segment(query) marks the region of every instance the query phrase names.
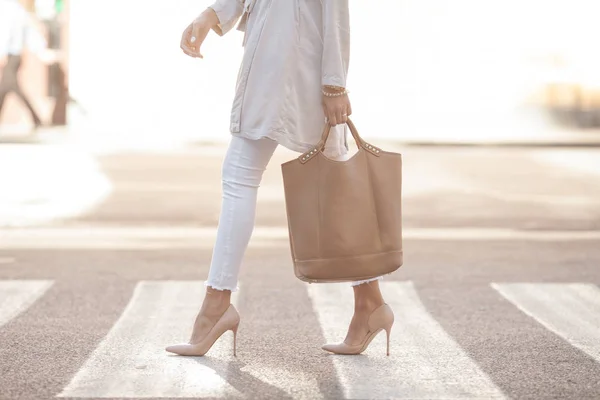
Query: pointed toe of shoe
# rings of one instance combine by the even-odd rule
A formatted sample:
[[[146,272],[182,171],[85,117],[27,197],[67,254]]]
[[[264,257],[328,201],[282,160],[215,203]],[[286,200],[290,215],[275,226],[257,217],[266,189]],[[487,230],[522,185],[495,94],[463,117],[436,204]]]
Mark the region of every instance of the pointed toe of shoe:
[[[186,355],[186,353],[188,353],[190,345],[188,344],[174,344],[176,345],[171,345],[166,347],[165,350],[168,352],[180,355]]]
[[[204,356],[204,355],[208,349],[199,347],[200,346],[187,343],[178,344],[169,346],[164,349],[168,352],[183,356]]]
[[[322,346],[322,350],[336,354],[345,355],[351,355],[360,354],[361,350],[360,347],[347,345],[346,343],[338,343],[334,344],[326,344]]]
[[[171,346],[167,346],[165,349],[166,352],[175,353],[177,353],[177,349],[179,345],[169,345]]]
[[[328,352],[332,352],[332,345],[330,344],[325,344],[323,345],[322,345],[321,349]]]
[[[324,344],[321,348],[325,351],[330,352],[336,354],[342,354],[342,348],[343,346],[339,344]]]

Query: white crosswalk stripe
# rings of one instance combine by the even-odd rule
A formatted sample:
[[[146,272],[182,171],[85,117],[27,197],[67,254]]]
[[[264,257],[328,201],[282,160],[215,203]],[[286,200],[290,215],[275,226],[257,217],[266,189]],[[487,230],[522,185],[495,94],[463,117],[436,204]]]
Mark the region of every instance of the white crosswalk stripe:
[[[210,349],[210,357],[182,357],[166,353],[164,347],[170,344],[184,342],[191,329],[190,322],[194,320],[201,304],[205,289],[201,281],[143,281],[138,283],[131,299],[123,314],[59,397],[101,398],[162,397],[212,397],[239,396],[240,392],[230,385],[216,370],[226,367],[232,358],[232,337],[229,331]],[[232,302],[236,302],[237,296],[233,295]]]
[[[0,281],[0,326],[5,324],[26,310],[48,290],[54,282],[46,280],[8,280],[6,281]]]
[[[493,283],[492,287],[508,300],[525,313],[556,334],[600,363],[600,290],[596,285],[581,283],[562,284],[540,283]]]
[[[385,357],[385,334],[381,333],[371,344],[364,357],[333,356],[333,360],[341,385],[344,389],[346,398],[353,399],[382,398],[411,399],[482,398],[505,398],[503,394],[435,320],[425,308],[411,282],[382,282],[382,291],[386,300],[395,312],[396,322],[392,330],[391,353],[390,357]],[[350,320],[352,311],[347,305],[352,303],[351,293],[346,284],[332,284],[330,285],[309,285],[309,292],[319,319],[326,340],[335,342],[342,340]]]

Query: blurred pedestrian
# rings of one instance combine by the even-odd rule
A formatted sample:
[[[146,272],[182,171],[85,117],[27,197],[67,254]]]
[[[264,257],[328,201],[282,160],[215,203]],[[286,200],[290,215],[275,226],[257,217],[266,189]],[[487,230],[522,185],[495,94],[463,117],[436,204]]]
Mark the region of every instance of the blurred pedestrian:
[[[34,25],[34,21],[26,9],[22,6],[18,0],[0,0],[0,63],[2,67],[2,76],[0,80],[0,117],[7,94],[11,92],[15,93],[29,110],[35,129],[42,125],[42,121],[21,87],[18,78],[19,71],[22,64],[23,52],[26,48],[33,53],[37,54],[45,63],[55,57],[47,51],[47,45],[44,38]]]
[[[204,355],[224,332],[232,330],[235,336],[240,318],[230,301],[231,292],[236,290],[240,266],[254,227],[258,187],[270,158],[279,144],[302,153],[309,151],[319,142],[326,120],[333,127],[325,148],[326,156],[339,161],[348,156],[345,125],[352,111],[346,87],[350,46],[349,7],[348,0],[318,0],[310,1],[288,0],[217,0],[184,30],[180,46],[184,53],[192,57],[202,58],[201,46],[211,29],[222,36],[234,27],[239,19],[238,30],[244,31],[244,53],[231,114],[230,127],[232,138],[222,166],[223,199],[216,240],[208,278],[206,296],[196,320],[189,343],[169,346],[167,351],[182,355]],[[344,354],[358,354],[366,349],[374,335],[384,329],[389,334],[394,319],[392,311],[384,301],[379,288],[378,278],[354,283],[354,313],[346,338],[342,343],[322,346],[325,351]]]

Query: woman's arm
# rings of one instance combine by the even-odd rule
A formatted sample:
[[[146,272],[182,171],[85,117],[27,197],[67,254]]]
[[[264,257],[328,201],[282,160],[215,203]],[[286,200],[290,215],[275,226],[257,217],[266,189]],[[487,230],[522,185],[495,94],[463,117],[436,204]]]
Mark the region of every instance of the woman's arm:
[[[352,114],[351,104],[346,91],[346,79],[348,71],[350,48],[350,36],[348,0],[321,0],[323,9],[322,13],[323,19],[323,40],[322,73],[321,81],[323,93],[323,108],[328,121],[331,125],[335,125],[347,122],[348,116]]]
[[[221,36],[230,31],[243,12],[243,5],[242,0],[218,0],[198,16],[183,32],[180,46],[184,53],[195,58],[203,58],[200,50],[203,42],[211,29]]]
[[[217,15],[219,21],[218,25],[211,27],[218,35],[222,36],[231,30],[239,18],[243,13],[244,8],[242,0],[218,0],[209,7],[214,10]]]
[[[323,41],[324,41],[322,61],[322,86],[328,86],[346,87],[346,79],[348,70],[350,51],[350,40],[349,11],[348,0],[321,0],[323,9]]]

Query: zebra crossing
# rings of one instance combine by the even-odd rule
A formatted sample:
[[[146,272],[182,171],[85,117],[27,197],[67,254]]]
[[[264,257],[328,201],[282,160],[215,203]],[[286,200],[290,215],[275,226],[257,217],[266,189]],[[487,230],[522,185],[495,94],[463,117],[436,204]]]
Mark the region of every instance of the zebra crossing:
[[[336,357],[333,361],[345,392],[345,397],[354,399],[375,398],[397,398],[400,392],[404,398],[457,398],[461,397],[495,399],[504,398],[501,392],[458,345],[429,314],[419,299],[418,293],[411,282],[384,282],[381,291],[386,294],[386,300],[394,311],[396,320],[390,352],[398,357],[388,358],[384,356],[383,335],[379,335],[377,344],[372,353],[379,363],[374,367],[372,358],[362,358]],[[309,291],[327,341],[339,341],[340,332],[344,332],[351,315],[344,318],[338,317],[350,311],[345,303],[339,301],[347,291],[343,285],[335,285],[331,288],[321,285],[310,285]],[[378,386],[373,386],[371,382],[378,382]]]
[[[578,283],[566,284],[543,284],[517,283],[515,284],[491,284],[494,289],[525,313],[536,320],[545,327],[588,355],[600,363],[600,290],[596,285]]]
[[[164,345],[181,342],[181,335],[188,332],[190,328],[189,323],[193,320],[201,305],[202,296],[198,296],[198,288],[202,287],[202,282],[192,281],[172,281],[162,282],[142,281],[136,287],[132,297],[121,317],[59,397],[109,398],[150,397],[219,397],[235,395],[236,391],[208,365],[196,359],[179,357],[165,354]],[[222,339],[211,348],[211,353],[215,358],[230,357],[231,342]],[[232,300],[235,306],[238,300],[234,294]],[[119,365],[118,369],[108,367],[112,365]]]
[[[0,281],[0,327],[26,310],[52,286],[53,282],[40,280],[11,280],[9,281]]]
[[[243,389],[228,381],[228,365],[237,361],[232,357],[231,333],[226,333],[209,352],[209,357],[178,357],[164,352],[164,345],[180,341],[188,333],[203,296],[203,283],[198,281],[138,281],[128,302],[118,319],[57,396],[64,398],[230,398],[244,397]],[[390,358],[385,356],[385,335],[378,335],[363,357],[331,356],[337,381],[346,399],[382,398],[438,399],[457,398],[500,399],[508,397],[433,316],[420,299],[417,287],[412,281],[382,281],[382,290],[397,319],[393,329]],[[586,283],[510,283],[494,282],[489,284],[489,290],[497,293],[499,302],[507,302],[576,349],[600,363],[600,287]],[[306,290],[325,340],[337,342],[344,333],[351,315],[351,293],[345,284],[306,285]],[[0,327],[18,319],[38,302],[55,282],[49,280],[0,280]],[[278,388],[290,398],[322,398],[318,380],[309,373],[303,375],[247,367],[240,368],[252,378]],[[233,304],[239,303],[239,298],[234,293]]]

